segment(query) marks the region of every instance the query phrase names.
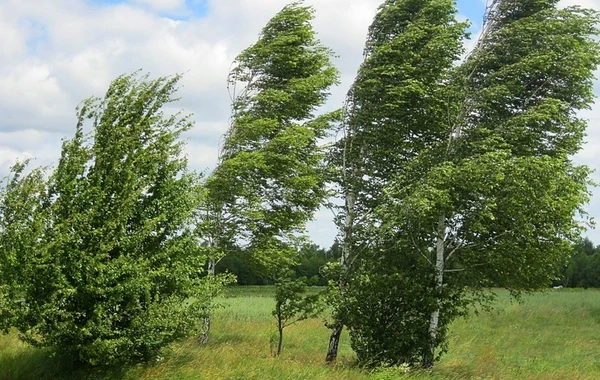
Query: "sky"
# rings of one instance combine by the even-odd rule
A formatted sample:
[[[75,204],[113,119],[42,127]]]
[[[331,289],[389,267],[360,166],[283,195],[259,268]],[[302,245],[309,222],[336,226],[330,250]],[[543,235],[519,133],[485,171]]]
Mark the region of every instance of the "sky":
[[[226,87],[226,79],[231,63],[240,52],[254,42],[265,23],[289,1],[285,0],[0,0],[0,173],[5,173],[17,159],[34,158],[33,165],[54,165],[59,158],[61,140],[72,136],[76,124],[75,107],[88,96],[102,96],[113,78],[140,69],[154,77],[184,73],[179,94],[182,100],[172,106],[194,114],[195,126],[186,136],[188,157],[191,168],[200,171],[210,170],[216,163],[219,138],[227,129],[230,103]],[[306,0],[306,4],[313,5],[317,11],[314,25],[321,41],[337,52],[335,63],[341,72],[342,83],[334,89],[326,108],[334,109],[340,106],[362,60],[362,51],[368,27],[381,0]],[[597,169],[594,178],[600,184],[600,111],[600,105],[582,113],[589,121],[587,144],[575,158],[576,162]],[[309,233],[316,244],[330,246],[336,234],[330,210],[320,210],[309,226]],[[471,21],[473,38],[480,32],[486,0],[458,0],[459,17]],[[600,189],[596,188],[591,201],[586,207],[590,215],[600,220]],[[600,0],[562,0],[561,5],[579,5],[600,10]],[[591,230],[586,233],[596,244],[600,244],[600,230]],[[596,81],[595,93],[600,96],[600,82]]]

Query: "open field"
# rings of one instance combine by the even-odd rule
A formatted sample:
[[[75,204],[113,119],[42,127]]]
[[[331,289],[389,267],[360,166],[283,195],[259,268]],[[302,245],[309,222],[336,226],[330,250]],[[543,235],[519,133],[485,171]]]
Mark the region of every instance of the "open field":
[[[329,334],[320,319],[305,321],[286,329],[284,351],[280,358],[273,358],[270,353],[270,341],[275,332],[274,320],[270,313],[274,302],[268,296],[272,288],[247,287],[229,290],[222,302],[224,307],[215,314],[210,344],[202,348],[191,340],[176,345],[160,362],[117,369],[91,370],[74,368],[59,358],[49,357],[46,352],[28,347],[20,342],[15,333],[0,337],[0,379],[221,379],[372,379],[379,380],[403,378],[416,379],[528,379],[553,380],[600,379],[600,290],[554,290],[525,297],[523,304],[511,303],[506,292],[500,291],[497,306],[494,312],[459,320],[452,326],[449,352],[436,367],[433,373],[415,373],[403,375],[391,370],[378,373],[370,373],[354,368],[352,364],[353,357],[347,334],[341,344],[341,358],[336,366],[325,366],[323,360]]]

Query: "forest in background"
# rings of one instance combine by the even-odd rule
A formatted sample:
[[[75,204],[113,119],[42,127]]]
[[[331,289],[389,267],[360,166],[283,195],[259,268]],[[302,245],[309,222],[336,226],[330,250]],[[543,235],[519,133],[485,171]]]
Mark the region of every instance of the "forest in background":
[[[595,246],[590,239],[586,238],[574,246],[574,250],[569,262],[564,268],[562,272],[562,278],[554,282],[554,286],[562,286],[572,288],[596,288],[600,287],[600,245]]]
[[[562,268],[559,278],[555,279],[550,286],[562,286],[568,288],[600,288],[600,245],[595,246],[589,238],[584,238],[581,242],[574,245],[572,254],[567,265]],[[314,244],[307,245],[298,251],[296,260],[297,264],[293,268],[295,277],[305,279],[310,286],[324,286],[328,283],[322,273],[322,269],[328,263],[338,261],[342,250],[337,242],[327,249]],[[235,275],[238,285],[271,285],[272,281],[260,264],[247,255],[233,253],[220,261],[216,268],[217,273],[231,273]]]

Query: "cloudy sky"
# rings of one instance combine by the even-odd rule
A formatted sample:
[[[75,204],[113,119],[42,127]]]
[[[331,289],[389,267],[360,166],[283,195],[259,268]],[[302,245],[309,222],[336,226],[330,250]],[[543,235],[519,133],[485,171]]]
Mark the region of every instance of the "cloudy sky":
[[[75,124],[75,108],[80,101],[91,95],[102,96],[112,78],[141,68],[155,76],[185,73],[180,94],[183,100],[176,105],[195,115],[196,127],[187,135],[190,164],[194,169],[203,170],[213,167],[216,161],[218,139],[226,128],[229,115],[229,100],[225,84],[231,62],[240,51],[254,42],[263,25],[286,4],[287,0],[0,0],[0,173],[6,173],[8,167],[18,158],[35,158],[35,165],[53,164],[58,160],[61,139],[71,137]],[[362,50],[367,29],[381,0],[305,0],[316,7],[317,15],[314,25],[322,41],[337,52],[336,63],[342,74],[342,84],[333,91],[328,107],[335,108],[340,105],[361,61]],[[587,147],[575,158],[579,162],[600,170],[600,106],[584,113],[590,122]],[[328,211],[320,211],[309,229],[312,237],[319,245],[330,246],[336,233]],[[460,17],[471,21],[474,37],[480,29],[486,0],[458,0]],[[600,190],[595,190],[593,199],[587,208],[592,216],[600,217]],[[563,5],[578,4],[600,10],[600,0],[564,0]],[[596,243],[600,245],[600,230],[587,233]],[[600,184],[600,174],[596,173],[595,178]],[[600,95],[600,84],[595,91]]]

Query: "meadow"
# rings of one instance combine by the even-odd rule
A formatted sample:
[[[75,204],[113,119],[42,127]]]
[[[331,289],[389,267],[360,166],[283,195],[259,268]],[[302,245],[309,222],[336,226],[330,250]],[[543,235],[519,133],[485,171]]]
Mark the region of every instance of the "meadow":
[[[335,365],[325,365],[323,361],[329,333],[321,319],[303,321],[286,329],[283,354],[277,358],[271,356],[271,343],[275,336],[275,322],[271,314],[273,304],[271,287],[238,287],[230,289],[220,301],[223,306],[214,315],[210,340],[208,346],[199,346],[194,339],[177,344],[155,363],[117,368],[92,369],[75,367],[63,358],[50,356],[46,351],[32,348],[20,342],[16,333],[0,336],[0,379],[227,379],[295,379],[347,379],[351,380],[368,379],[378,380],[399,379],[513,379],[568,380],[600,379],[600,291],[560,289],[524,296],[522,303],[512,302],[506,291],[499,291],[494,311],[482,313],[458,320],[451,326],[449,351],[436,366],[433,372],[410,372],[406,374],[399,368],[368,372],[355,367],[348,335],[344,335],[340,350],[341,356]]]

